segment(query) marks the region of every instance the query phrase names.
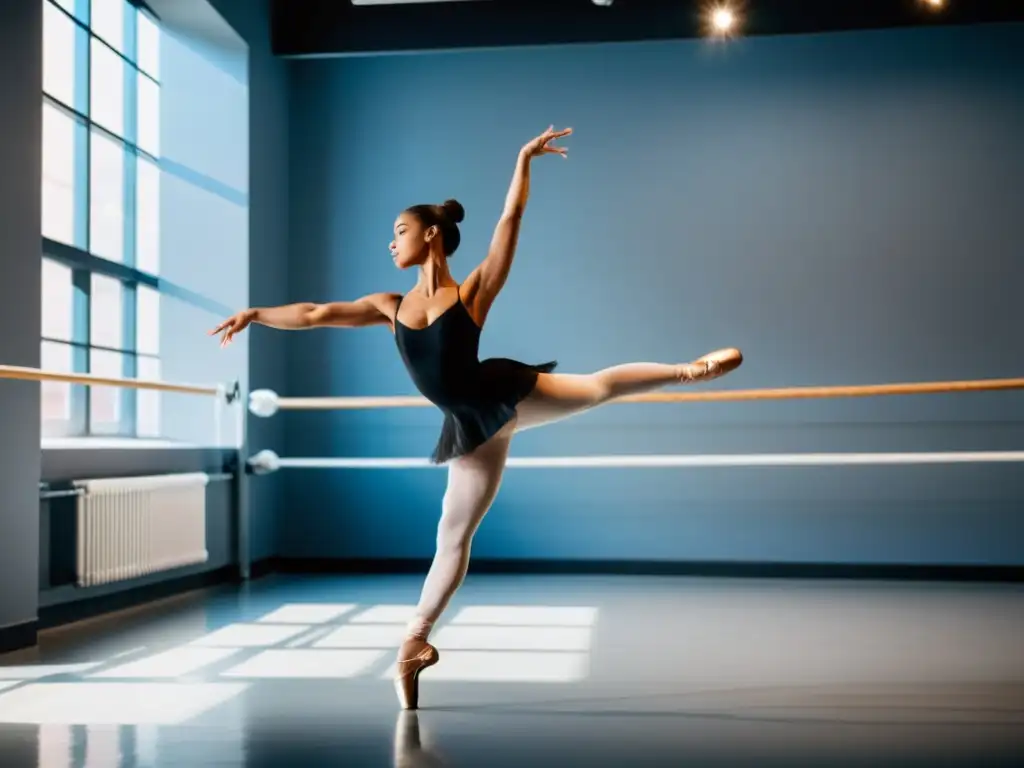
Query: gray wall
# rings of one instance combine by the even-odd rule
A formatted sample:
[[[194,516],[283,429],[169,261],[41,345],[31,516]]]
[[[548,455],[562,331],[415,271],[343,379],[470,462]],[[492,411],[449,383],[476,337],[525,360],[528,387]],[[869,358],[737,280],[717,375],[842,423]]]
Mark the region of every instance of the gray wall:
[[[289,261],[289,113],[290,105],[287,62],[274,58],[270,52],[268,3],[259,14],[254,13],[236,27],[250,44],[250,213],[249,294],[251,306],[268,306],[290,302],[288,265]],[[260,559],[277,554],[278,516],[288,515],[283,494],[283,477],[278,475],[250,485],[249,506],[253,523],[252,536],[253,558]],[[267,388],[286,395],[289,391],[286,338],[265,328],[254,328],[250,336],[249,379],[251,389]],[[249,453],[268,448],[283,452],[285,425],[281,419],[261,419],[250,417],[247,424]],[[227,8],[229,0],[215,0],[230,21],[234,16]],[[249,8],[248,0],[231,0],[232,8]]]
[[[161,278],[202,297],[215,306],[197,306],[170,294],[160,297],[161,374],[166,380],[227,383],[237,379],[244,390],[248,385],[248,345],[238,343],[222,350],[207,334],[234,307],[249,304],[249,121],[248,46],[204,0],[195,0],[184,7],[175,2],[171,8],[187,18],[162,17],[165,32],[161,47],[161,220],[161,250],[166,256],[161,266]],[[217,435],[214,400],[170,394],[161,396],[162,437],[202,445],[229,445],[241,413],[222,413],[223,430]]]
[[[42,35],[41,3],[28,0],[0,3],[0,72],[0,97],[4,118],[4,141],[0,143],[0,260],[3,272],[0,289],[0,364],[39,366],[41,278],[40,250]],[[40,404],[38,383],[0,380],[0,628],[35,621],[37,607],[38,537],[39,531],[38,482],[40,470]]]
[[[275,305],[289,301],[288,284],[289,169],[288,162],[289,122],[289,87],[286,62],[274,58],[270,50],[269,27],[269,1],[254,3],[249,0],[212,0],[212,4],[249,45],[249,196],[250,215],[249,246],[249,303],[253,306]],[[255,327],[245,340],[249,345],[249,384],[252,389],[268,388],[283,394],[288,393],[286,343],[282,335]],[[282,476],[262,477],[257,484],[251,484],[248,501],[252,523],[252,557],[258,560],[276,554],[277,511],[282,509]],[[284,442],[284,425],[281,419],[259,419],[250,416],[247,426],[249,454],[267,447],[282,453]]]
[[[395,273],[386,249],[395,215],[409,204],[457,197],[467,206],[462,248],[451,264],[459,280],[480,260],[500,209],[518,146],[551,123],[576,127],[568,161],[546,157],[536,164],[532,198],[512,277],[488,322],[481,353],[536,362],[558,357],[563,371],[583,372],[630,360],[681,361],[722,345],[737,345],[747,353],[745,367],[716,388],[879,383],[1018,375],[1024,160],[1024,27],[1008,25],[751,39],[714,47],[698,41],[295,62],[292,79],[290,294],[294,300],[350,299],[372,291],[410,289],[416,275]],[[1017,466],[652,470],[512,470],[473,547],[476,558],[621,559],[876,563],[1024,564],[1024,480]],[[925,451],[1020,448],[1024,434],[1024,401],[1020,392],[905,398],[663,406],[614,406],[516,438],[513,455],[798,451]],[[279,535],[282,556],[429,557],[445,478],[439,470],[293,471],[287,478],[289,524]],[[413,393],[388,330],[294,333],[289,339],[290,395]],[[402,409],[285,415],[287,456],[427,456],[441,426],[436,411]]]

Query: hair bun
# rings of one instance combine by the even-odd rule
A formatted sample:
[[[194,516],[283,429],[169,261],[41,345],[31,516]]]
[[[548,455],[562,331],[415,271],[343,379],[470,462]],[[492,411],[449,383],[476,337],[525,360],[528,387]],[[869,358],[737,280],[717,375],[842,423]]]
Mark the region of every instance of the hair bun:
[[[456,199],[448,199],[441,206],[448,218],[453,222],[457,224],[464,220],[465,214],[463,206]]]

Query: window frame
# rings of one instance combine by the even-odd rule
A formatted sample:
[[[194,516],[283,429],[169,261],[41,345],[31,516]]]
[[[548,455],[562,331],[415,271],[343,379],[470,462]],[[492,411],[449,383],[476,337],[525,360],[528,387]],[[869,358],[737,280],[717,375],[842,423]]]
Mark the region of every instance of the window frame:
[[[156,85],[159,103],[161,80],[140,68],[137,45],[138,16],[145,13],[160,31],[160,20],[142,1],[126,0],[132,12],[125,14],[122,51],[112,46],[90,28],[91,0],[74,0],[72,13],[55,0],[40,0],[75,24],[75,40],[73,104],[68,104],[42,91],[42,106],[52,106],[75,121],[74,186],[74,245],[43,237],[40,256],[72,269],[71,339],[56,339],[41,335],[40,344],[59,344],[71,347],[72,373],[90,373],[92,351],[110,351],[122,355],[121,377],[136,378],[139,358],[160,359],[160,353],[139,353],[137,339],[137,308],[138,286],[145,285],[162,294],[172,293],[194,304],[195,297],[161,280],[159,276],[136,269],[137,189],[137,169],[140,155],[160,169],[160,157],[137,146],[138,79],[147,78]],[[94,132],[117,143],[124,154],[122,195],[123,231],[121,261],[109,260],[91,253],[91,139]],[[70,389],[70,420],[45,420],[41,414],[44,437],[138,437],[137,391],[119,386],[115,391],[119,400],[119,417],[113,430],[95,428],[89,386],[71,384]],[[119,136],[91,119],[92,45],[103,45],[121,60],[123,76],[123,135]],[[122,287],[122,349],[92,344],[90,334],[93,274],[118,280]]]

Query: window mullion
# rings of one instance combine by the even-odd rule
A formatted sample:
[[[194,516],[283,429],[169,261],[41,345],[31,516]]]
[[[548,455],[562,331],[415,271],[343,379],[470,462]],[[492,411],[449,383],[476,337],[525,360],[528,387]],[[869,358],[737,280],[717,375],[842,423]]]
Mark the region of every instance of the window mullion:
[[[72,274],[72,341],[74,345],[72,349],[72,371],[76,373],[88,373],[91,367],[89,343],[90,333],[91,273],[82,269],[73,269]],[[83,385],[73,384],[71,390],[72,434],[77,435],[88,434],[90,425],[90,407],[89,388]]]
[[[90,182],[91,147],[88,116],[90,112],[91,94],[91,78],[90,35],[86,29],[76,27],[75,36],[75,88],[74,109],[86,118],[84,125],[75,121],[75,167],[74,171],[75,229],[74,243],[84,249],[89,249],[90,233],[90,201],[91,195]],[[76,15],[88,21],[88,0],[79,0]]]
[[[123,288],[123,309],[122,322],[123,346],[127,353],[123,356],[122,375],[128,378],[136,378],[138,369],[137,360],[137,304],[138,288],[136,283],[124,283]],[[127,436],[136,436],[137,432],[136,414],[137,398],[137,390],[123,386],[121,390],[121,431]]]

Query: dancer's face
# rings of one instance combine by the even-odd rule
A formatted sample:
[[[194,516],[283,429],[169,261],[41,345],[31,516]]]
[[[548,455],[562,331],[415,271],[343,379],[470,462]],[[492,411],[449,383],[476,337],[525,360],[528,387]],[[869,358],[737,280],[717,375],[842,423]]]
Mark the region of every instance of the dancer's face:
[[[389,247],[395,265],[400,269],[406,269],[420,265],[427,261],[432,241],[439,236],[436,226],[424,227],[422,222],[413,214],[403,213],[396,220],[394,227],[394,238]]]

